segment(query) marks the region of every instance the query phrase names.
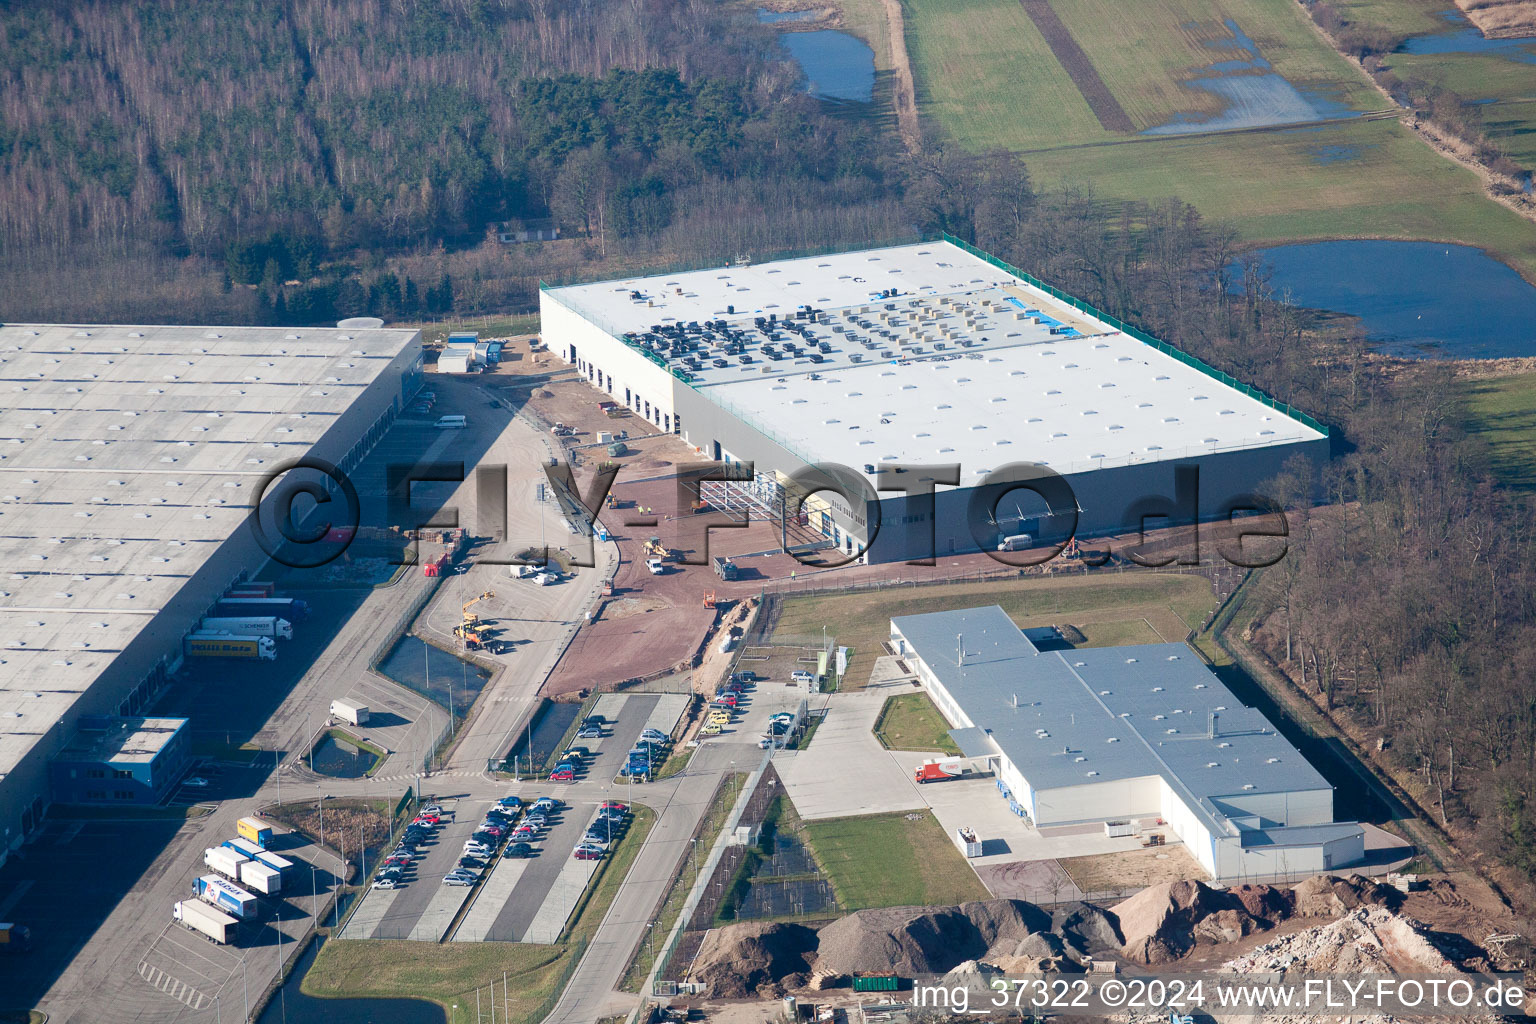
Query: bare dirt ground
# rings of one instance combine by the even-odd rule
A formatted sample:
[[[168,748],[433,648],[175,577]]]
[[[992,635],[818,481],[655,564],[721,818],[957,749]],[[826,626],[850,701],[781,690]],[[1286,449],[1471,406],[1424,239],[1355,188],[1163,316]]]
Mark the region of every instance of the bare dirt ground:
[[[1057,862],[1082,892],[1090,892],[1137,887],[1145,887],[1176,880],[1206,877],[1206,873],[1181,843],[1168,846],[1074,858],[1064,858]]]
[[[904,19],[900,0],[883,0],[889,27],[891,59],[895,75],[893,102],[901,135],[909,151],[916,153],[921,149],[921,133],[915,99],[915,84],[904,36]]]
[[[1107,87],[1089,58],[1050,5],[1049,0],[1020,0],[1023,7],[1103,127],[1109,131],[1130,133],[1135,130],[1132,121]]]

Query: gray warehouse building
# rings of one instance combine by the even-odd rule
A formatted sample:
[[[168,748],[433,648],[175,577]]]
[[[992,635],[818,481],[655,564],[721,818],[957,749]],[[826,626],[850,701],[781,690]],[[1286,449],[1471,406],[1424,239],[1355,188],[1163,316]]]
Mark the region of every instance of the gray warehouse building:
[[[1005,790],[1041,829],[1137,819],[1165,822],[1212,878],[1224,882],[1329,872],[1364,859],[1364,830],[1358,823],[1333,821],[1333,787],[1257,709],[1244,706],[1186,644],[1174,643],[1045,652],[1036,647],[999,606],[993,606],[892,618],[890,638],[949,723],[962,753],[987,764]]]
[[[0,369],[9,395],[0,414],[0,630],[0,821],[5,839],[0,858],[39,826],[50,798],[50,759],[110,764],[128,751],[148,765],[162,752],[176,757],[185,730],[147,729],[141,717],[180,663],[183,639],[229,585],[260,569],[268,559],[246,521],[256,494],[274,467],[307,455],[351,471],[393,421],[422,379],[420,332],[359,327],[323,329],[0,324]],[[122,750],[101,750],[115,730],[128,737]],[[162,776],[140,781],[153,793],[165,784]]]
[[[682,436],[707,460],[754,463],[754,480],[731,488],[768,515],[807,491],[794,477],[808,466],[841,465],[870,485],[845,501],[824,490],[803,504],[804,522],[829,545],[882,562],[996,548],[1012,535],[1054,536],[1073,523],[1081,536],[1121,531],[1150,515],[1174,520],[1223,518],[1298,453],[1320,462],[1328,457],[1327,429],[1314,420],[954,239],[910,245],[547,289],[540,292],[543,340],[595,386],[661,429]],[[1044,466],[1071,486],[1062,502],[1001,484],[1021,462]],[[959,467],[925,475],[938,481],[937,497],[928,501],[875,486],[903,484],[896,467]],[[1176,486],[1176,468],[1186,467],[1183,487]]]

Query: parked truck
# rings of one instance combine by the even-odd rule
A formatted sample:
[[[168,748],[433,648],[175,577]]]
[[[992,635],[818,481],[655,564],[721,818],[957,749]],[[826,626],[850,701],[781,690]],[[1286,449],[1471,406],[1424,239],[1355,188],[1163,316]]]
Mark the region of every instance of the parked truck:
[[[249,862],[250,858],[239,852],[224,846],[205,849],[204,864],[232,881],[240,882],[240,870],[242,865]]]
[[[203,619],[201,625],[201,631],[249,636],[262,636],[278,639],[293,639],[293,627],[287,620],[271,616],[217,617],[211,616]]]
[[[222,846],[238,853],[251,860],[258,860],[263,852],[254,842],[238,837],[223,842]]]
[[[240,818],[237,824],[237,833],[239,837],[258,846],[264,850],[271,844],[275,833],[272,826],[259,818],[253,816]]]
[[[271,597],[275,595],[275,584],[270,581],[247,581],[230,586],[226,592],[226,597]]]
[[[254,920],[258,915],[257,897],[244,889],[215,875],[206,875],[196,879],[194,883],[194,893],[208,903],[242,920]]]
[[[238,923],[236,919],[210,905],[198,900],[178,901],[173,907],[173,918],[187,928],[201,933],[214,942],[227,945],[234,943]]]
[[[283,889],[281,871],[255,860],[243,860],[239,866],[240,873],[239,881],[259,893],[266,895],[276,895]]]
[[[32,946],[32,938],[30,930],[27,926],[9,922],[0,923],[0,953],[9,954],[16,954],[29,952]]]
[[[739,577],[739,570],[733,561],[722,556],[714,556],[711,561],[715,573],[722,581],[736,581]]]
[[[963,827],[955,830],[955,840],[958,848],[967,859],[982,856],[983,845],[973,829]]]
[[[237,658],[263,660],[276,660],[276,643],[271,637],[257,636],[243,636],[227,633],[217,633],[205,631],[198,631],[188,635],[184,642],[184,651],[188,656]]]
[[[216,603],[213,614],[220,616],[271,616],[283,618],[292,623],[301,621],[309,616],[308,603],[298,599],[270,596],[266,597],[223,597]]]
[[[361,726],[366,725],[369,719],[369,706],[352,700],[339,699],[333,701],[330,706],[330,716],[355,726]]]
[[[929,759],[916,767],[914,773],[914,781],[920,784],[947,781],[972,774],[972,769],[959,758],[948,758],[944,759]]]

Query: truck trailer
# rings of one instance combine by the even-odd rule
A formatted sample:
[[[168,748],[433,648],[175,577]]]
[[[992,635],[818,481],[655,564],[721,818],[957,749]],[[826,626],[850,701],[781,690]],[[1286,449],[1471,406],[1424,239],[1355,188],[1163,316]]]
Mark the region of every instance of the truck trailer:
[[[201,631],[217,633],[227,633],[245,636],[262,636],[278,639],[293,639],[293,626],[286,620],[271,616],[242,616],[220,617],[209,616],[203,619],[201,625]]]
[[[237,833],[240,838],[252,843],[264,850],[271,844],[275,833],[273,827],[260,818],[251,816],[241,818],[237,823]]]
[[[282,876],[280,871],[256,860],[243,860],[239,866],[240,873],[239,882],[264,895],[276,895],[282,891]]]
[[[247,581],[242,583],[235,584],[228,588],[225,597],[271,597],[275,595],[275,584],[270,581]]]
[[[723,581],[736,581],[739,577],[739,570],[735,563],[729,559],[722,556],[714,556],[711,561],[714,572]]]
[[[330,716],[355,726],[361,726],[366,725],[369,719],[369,707],[362,703],[350,700],[340,699],[333,701],[330,706]]]
[[[247,636],[199,631],[188,635],[184,642],[184,651],[188,656],[237,658],[261,660],[276,660],[276,643],[269,637]]]
[[[237,919],[199,900],[178,901],[173,908],[173,918],[187,928],[201,933],[214,942],[227,945],[234,943],[238,924]]]
[[[253,616],[262,617],[271,616],[283,618],[292,623],[300,622],[309,616],[309,609],[307,603],[299,599],[274,597],[224,597],[216,603],[213,614],[217,616]]]
[[[215,875],[204,875],[194,881],[194,893],[208,903],[242,920],[253,920],[258,916],[259,910],[256,896],[244,889]]]
[[[235,850],[222,846],[206,849],[204,856],[205,865],[231,881],[241,881],[240,872],[242,865],[249,862],[250,858]]]
[[[920,784],[947,781],[972,774],[972,769],[959,758],[948,758],[944,759],[928,759],[914,769],[914,781]]]

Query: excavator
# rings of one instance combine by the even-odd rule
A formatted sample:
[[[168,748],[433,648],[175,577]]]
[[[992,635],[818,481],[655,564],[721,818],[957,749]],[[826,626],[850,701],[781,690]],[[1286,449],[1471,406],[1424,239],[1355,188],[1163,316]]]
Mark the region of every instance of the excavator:
[[[461,608],[464,625],[474,624],[479,621],[478,615],[470,610],[472,606],[482,601],[494,598],[495,594],[491,591],[487,591],[464,603]]]

